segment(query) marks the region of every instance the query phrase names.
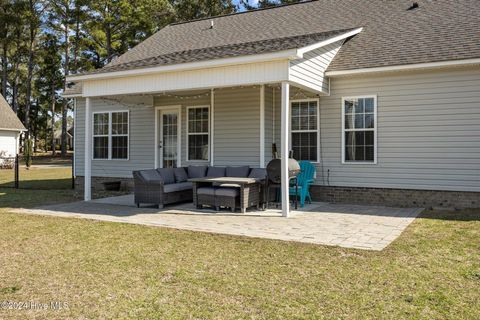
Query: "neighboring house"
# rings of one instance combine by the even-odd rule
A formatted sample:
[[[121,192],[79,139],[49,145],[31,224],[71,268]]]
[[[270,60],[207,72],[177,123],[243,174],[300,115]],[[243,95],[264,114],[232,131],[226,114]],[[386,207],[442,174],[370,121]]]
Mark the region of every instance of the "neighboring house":
[[[73,141],[74,129],[72,125],[71,127],[67,128],[66,139],[67,148],[68,150],[72,150],[73,148]],[[54,141],[55,145],[61,147],[61,143],[62,129],[60,126],[60,128],[56,128],[54,132]]]
[[[19,151],[19,140],[21,132],[26,131],[24,126],[7,102],[1,94],[0,97],[0,158],[10,157],[14,157]],[[0,159],[0,164],[6,159]]]
[[[272,158],[272,144],[276,145],[283,159],[291,149],[295,159],[313,161],[318,166],[313,195],[316,200],[371,203],[406,206],[448,206],[469,207],[480,206],[480,4],[477,0],[445,1],[396,1],[320,0],[169,25],[100,70],[67,77],[76,84],[65,95],[76,98],[75,171],[81,187],[86,186],[85,199],[90,199],[90,183],[112,179],[130,181],[133,170],[167,166],[182,166],[197,164],[265,166]]]

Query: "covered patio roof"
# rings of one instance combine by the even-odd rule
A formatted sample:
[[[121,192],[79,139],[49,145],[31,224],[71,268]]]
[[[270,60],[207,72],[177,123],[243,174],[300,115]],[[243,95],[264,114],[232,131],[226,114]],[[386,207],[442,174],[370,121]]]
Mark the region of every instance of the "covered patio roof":
[[[125,94],[140,94],[166,91],[204,89],[229,86],[262,84],[266,83],[288,81],[301,87],[323,94],[328,94],[328,83],[325,79],[324,72],[337,53],[345,39],[361,32],[362,28],[357,28],[311,35],[261,41],[233,46],[221,46],[206,52],[195,52],[181,52],[113,66],[108,66],[93,73],[69,76],[68,81],[82,84],[82,89],[75,96],[91,97]],[[200,61],[198,56],[203,57]],[[240,55],[231,52],[241,53]]]

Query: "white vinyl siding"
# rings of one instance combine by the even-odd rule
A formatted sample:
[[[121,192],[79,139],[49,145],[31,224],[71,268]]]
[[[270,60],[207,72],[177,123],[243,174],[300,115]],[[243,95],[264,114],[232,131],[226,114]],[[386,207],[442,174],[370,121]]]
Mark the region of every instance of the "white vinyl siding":
[[[320,98],[321,138],[322,152],[321,165],[317,165],[317,179],[315,183],[336,186],[342,186],[442,190],[480,191],[480,67],[472,69],[463,69],[383,75],[350,77],[331,79],[331,96]],[[342,164],[341,157],[342,132],[341,127],[341,111],[342,97],[371,94],[377,94],[377,130],[378,140],[377,165],[360,166],[353,164]]]
[[[128,160],[118,160],[114,159],[107,161],[102,161],[92,160],[92,176],[103,177],[118,177],[131,178],[133,170],[149,169],[154,167],[154,131],[155,113],[152,104],[152,98],[146,97],[124,97],[121,104],[112,99],[100,99],[92,98],[92,112],[98,112],[121,111],[129,111],[129,156]],[[85,120],[85,98],[76,98],[75,145],[75,175],[80,176],[84,176]]]
[[[343,40],[336,42],[314,50],[305,53],[302,59],[294,60],[290,61],[289,80],[290,80],[301,85],[323,93],[329,93],[329,79],[324,74],[329,65],[332,61],[343,43]]]
[[[331,96],[320,96],[320,141],[319,160],[315,184],[335,186],[460,191],[480,191],[480,67],[473,68],[461,68],[431,71],[394,73],[379,75],[362,75],[331,79]],[[377,95],[377,165],[359,165],[355,163],[342,164],[342,97]],[[276,106],[275,138],[279,142],[280,120],[280,106],[277,101]]]
[[[480,191],[480,67],[429,71],[335,78],[331,78],[331,96],[320,96],[319,120],[320,124],[319,155],[316,184],[333,186],[466,191]],[[215,89],[214,160],[215,165],[243,165],[259,166],[259,151],[260,113],[259,109],[260,89],[256,87]],[[130,160],[92,161],[92,176],[131,177],[131,170],[154,168],[155,109],[150,105],[125,105],[107,102],[102,99],[92,99],[92,111],[130,110]],[[377,165],[342,164],[342,97],[362,96],[377,95]],[[154,98],[155,106],[181,106],[182,132],[182,166],[191,164],[186,159],[186,107],[196,105],[210,105],[209,90],[174,93],[180,97],[162,95]],[[267,84],[265,98],[265,153],[267,162],[271,153],[268,138],[268,117],[276,120],[272,124],[273,140],[279,147],[280,135],[280,92],[277,84],[271,95]],[[83,176],[85,99],[77,99],[76,138],[76,175]],[[290,99],[302,99],[316,96],[304,96],[292,87]],[[269,98],[275,106],[270,115],[267,111]],[[148,100],[147,97],[130,97],[137,101]],[[189,96],[193,94],[199,96],[195,98]]]
[[[289,63],[287,59],[271,61],[227,66],[223,66],[193,70],[161,73],[117,78],[86,81],[83,86],[83,94],[86,96],[99,96],[148,93],[153,94],[158,92],[197,90],[201,90],[205,88],[231,87],[245,85],[257,85],[261,84],[288,80],[288,69]]]
[[[246,87],[239,87],[215,89],[213,131],[214,164],[219,166],[234,165],[249,165],[259,167],[260,157],[260,86],[248,86]],[[186,148],[187,116],[186,111],[188,106],[205,106],[210,105],[210,90],[186,91],[156,96],[154,100],[155,107],[181,106],[182,142],[182,165],[208,164],[208,161],[188,161]],[[271,154],[271,150],[265,155]]]
[[[13,156],[17,153],[18,147],[18,140],[17,138],[19,134],[19,132],[6,130],[0,130],[0,152],[5,152],[4,156]]]
[[[274,131],[273,129],[274,125],[273,120],[274,122],[274,91],[273,87],[269,86],[265,86],[265,110],[264,114],[265,116],[264,122],[265,122],[264,126],[265,134],[265,144],[264,148],[265,156],[265,167],[273,157],[272,150],[272,145],[274,142]]]
[[[260,162],[260,86],[253,87],[243,87],[219,89],[215,91],[214,151],[215,155],[215,165],[249,165],[254,167],[258,167]]]

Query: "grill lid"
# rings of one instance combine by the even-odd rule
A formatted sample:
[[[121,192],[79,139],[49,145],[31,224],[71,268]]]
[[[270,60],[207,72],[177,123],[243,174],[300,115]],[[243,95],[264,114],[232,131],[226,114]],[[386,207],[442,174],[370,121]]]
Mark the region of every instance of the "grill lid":
[[[267,168],[267,172],[270,182],[278,184],[281,183],[281,159],[273,159],[268,163]],[[289,178],[296,177],[300,172],[300,166],[298,162],[294,159],[290,158],[288,160],[288,164]]]

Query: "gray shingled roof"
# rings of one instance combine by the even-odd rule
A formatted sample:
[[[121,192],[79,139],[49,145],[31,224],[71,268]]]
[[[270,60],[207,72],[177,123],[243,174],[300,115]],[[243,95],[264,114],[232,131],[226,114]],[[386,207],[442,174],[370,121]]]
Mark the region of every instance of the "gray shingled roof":
[[[22,130],[26,130],[24,126],[2,95],[0,95],[0,130],[2,129],[15,130],[21,131]]]
[[[300,39],[307,35],[320,35],[336,30],[342,30],[363,27],[363,31],[345,43],[328,69],[330,71],[464,59],[480,57],[480,34],[479,29],[480,9],[480,0],[415,0],[419,5],[419,9],[407,10],[412,4],[414,0],[398,0],[394,1],[376,0],[319,0],[280,7],[177,24],[167,26],[105,67],[105,71],[134,69],[145,65],[159,65],[257,53],[241,47],[254,43],[274,49],[269,43],[280,43],[280,39]],[[214,21],[214,28],[210,29],[210,21]]]
[[[225,45],[206,48],[195,49],[166,54],[140,60],[134,60],[130,62],[120,63],[116,63],[95,71],[93,73],[100,73],[126,70],[156,66],[191,62],[238,56],[243,56],[257,54],[268,53],[297,48],[306,46],[326,40],[353,30],[351,29],[345,29],[312,34],[303,35],[272,39],[262,40],[238,44]]]

